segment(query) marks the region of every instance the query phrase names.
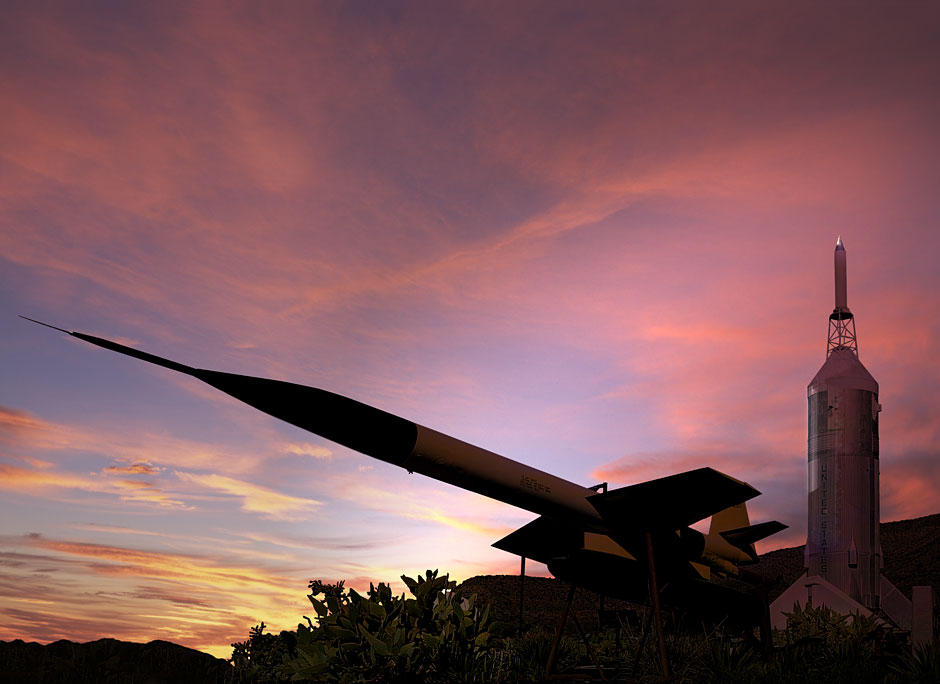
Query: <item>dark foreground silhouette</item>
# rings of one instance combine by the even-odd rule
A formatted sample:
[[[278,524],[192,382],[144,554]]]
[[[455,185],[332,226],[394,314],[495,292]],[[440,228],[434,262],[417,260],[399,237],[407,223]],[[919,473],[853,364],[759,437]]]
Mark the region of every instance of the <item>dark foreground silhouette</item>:
[[[64,640],[45,645],[20,641],[0,642],[0,684],[227,684],[236,681],[234,668],[225,661],[201,652],[164,641],[141,644],[102,639],[81,645]],[[886,557],[885,573],[902,591],[909,592],[912,585],[929,584],[940,592],[940,513],[912,520],[882,523],[882,542]],[[511,626],[517,625],[519,618],[519,576],[481,576],[467,579],[458,589],[478,594],[481,604],[488,603],[495,618]],[[565,599],[567,586],[554,578],[526,577],[524,627],[552,630]],[[752,569],[776,582],[771,599],[802,573],[802,546],[766,553]],[[579,590],[573,607],[588,630],[597,629],[599,597],[591,591]],[[622,603],[608,598],[604,608],[616,610],[626,608]]]
[[[751,525],[745,503],[761,493],[749,485],[707,466],[607,491],[607,482],[587,487],[489,451],[343,395],[295,383],[193,367],[108,340],[21,317],[102,348],[191,376],[269,415],[371,457],[538,514],[538,518],[492,544],[498,549],[546,564],[552,575],[570,584],[628,601],[645,601],[651,585],[656,628],[660,650],[664,654],[660,604],[694,614],[707,623],[732,623],[740,629],[761,624],[762,604],[748,583],[724,584],[710,581],[712,575],[758,560],[754,544],[787,527],[774,520]],[[690,526],[711,517],[707,535]]]
[[[940,593],[940,513],[919,518],[881,523],[881,536],[885,559],[884,575],[910,598],[912,586],[930,585]],[[524,593],[524,624],[551,629],[557,624],[557,617],[565,602],[567,585],[554,579],[537,577],[526,577]],[[519,575],[469,577],[460,587],[469,593],[477,593],[482,601],[491,605],[491,612],[497,620],[513,625],[519,622]],[[748,566],[748,570],[770,581],[769,598],[773,600],[803,574],[803,545],[772,551],[760,556],[758,564]],[[599,595],[579,588],[573,607],[586,627],[595,627],[598,618]],[[608,597],[604,608],[615,610],[625,608],[623,604]]]
[[[46,645],[18,640],[0,643],[0,684],[225,684],[234,681],[234,670],[229,663],[202,652],[164,641],[152,641],[146,644],[124,642],[113,639],[102,639],[82,644],[61,640]]]

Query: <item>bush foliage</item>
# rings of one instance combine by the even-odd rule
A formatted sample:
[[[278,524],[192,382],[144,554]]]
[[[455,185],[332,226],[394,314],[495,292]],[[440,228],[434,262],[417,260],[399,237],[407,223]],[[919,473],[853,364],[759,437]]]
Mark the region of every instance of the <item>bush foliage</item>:
[[[554,636],[546,630],[511,636],[489,617],[489,607],[481,605],[475,595],[464,595],[449,578],[430,570],[416,580],[402,576],[411,596],[393,594],[388,584],[380,583],[363,596],[339,583],[310,582],[310,600],[317,617],[291,631],[265,635],[263,623],[251,629],[247,642],[233,644],[232,660],[238,682],[264,684],[271,682],[337,682],[343,684],[477,682],[481,684],[508,684],[540,681]],[[873,617],[840,615],[825,607],[808,608],[794,607],[786,630],[775,633],[775,657],[765,662],[754,648],[755,639],[672,626],[668,629],[667,644],[674,682],[780,684],[797,681],[803,684],[852,682],[862,684],[940,683],[940,649],[935,645],[912,648]],[[654,639],[643,639],[640,625],[627,625],[617,634],[609,627],[590,635],[591,646],[608,675],[636,673],[636,682],[660,681]],[[560,642],[556,671],[561,672],[589,663],[586,647],[580,640],[565,635]]]
[[[464,596],[448,576],[430,570],[416,579],[401,576],[412,596],[395,595],[387,584],[370,585],[368,594],[363,596],[340,583],[330,585],[314,579],[310,584],[310,600],[316,614],[316,623],[305,615],[308,624],[299,624],[296,632],[282,632],[278,637],[263,634],[263,623],[252,630],[248,642],[234,644],[232,663],[244,673],[245,681],[292,681],[356,683],[363,682],[427,682],[480,681],[489,666],[495,624],[489,619],[489,607],[478,607],[475,595]]]

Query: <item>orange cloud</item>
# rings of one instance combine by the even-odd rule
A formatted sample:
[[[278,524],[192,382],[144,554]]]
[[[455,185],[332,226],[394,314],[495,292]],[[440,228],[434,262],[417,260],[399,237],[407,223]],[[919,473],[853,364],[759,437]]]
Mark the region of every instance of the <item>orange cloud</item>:
[[[0,406],[0,440],[8,441],[18,433],[23,431],[34,430],[43,426],[42,421],[31,415],[23,411],[19,411],[5,406]]]
[[[219,589],[232,589],[256,585],[267,586],[271,579],[257,575],[257,569],[246,567],[222,567],[208,558],[179,554],[172,554],[87,543],[52,540],[38,536],[31,539],[33,545],[48,550],[75,556],[95,559],[94,571],[111,575],[133,575],[182,579],[194,584],[210,586]]]
[[[325,485],[331,496],[348,501],[360,506],[409,519],[433,522],[456,530],[465,531],[495,541],[515,529],[509,521],[518,520],[521,527],[531,516],[503,503],[469,492],[457,490],[448,485],[429,481],[410,484],[407,496],[379,480],[366,476],[361,471],[357,474],[331,475],[321,479],[321,486]]]
[[[102,485],[96,481],[88,478],[69,474],[44,471],[39,471],[21,468],[5,464],[0,464],[0,488],[16,491],[28,491],[32,489],[51,487],[56,487],[82,489],[92,491],[100,491]]]
[[[35,495],[56,496],[49,490],[62,489],[72,489],[116,495],[123,501],[148,502],[164,507],[190,509],[185,503],[158,489],[153,484],[136,480],[115,480],[108,478],[99,478],[49,470],[32,470],[0,463],[0,489],[29,493]]]
[[[282,446],[282,452],[294,455],[310,456],[318,460],[331,460],[334,454],[332,450],[320,445],[314,445],[307,443],[285,443]]]
[[[274,631],[295,626],[309,606],[304,596],[305,576],[270,569],[256,561],[248,565],[231,562],[224,548],[217,546],[213,556],[153,552],[113,546],[48,539],[34,534],[15,540],[4,538],[4,547],[12,543],[43,551],[43,555],[0,552],[7,571],[0,579],[0,638],[22,638],[49,641],[61,638],[83,641],[104,637],[143,642],[162,638],[228,658],[232,641],[246,639],[248,628],[264,619]],[[108,577],[106,586],[95,577]]]
[[[105,455],[110,459],[129,462],[129,466],[107,466],[103,472],[110,473],[145,474],[145,468],[152,468],[156,473],[164,466],[183,466],[196,469],[224,470],[228,473],[253,471],[263,459],[247,446],[234,443],[223,446],[173,437],[166,434],[142,433],[133,427],[123,430],[94,430],[45,420],[29,413],[7,408],[0,411],[0,442],[5,441],[20,450],[11,452],[11,456],[23,460],[29,458],[18,453],[26,448],[32,453],[49,451],[66,452],[87,452]],[[248,408],[238,403],[238,410],[249,412]],[[313,445],[309,445],[311,454],[318,453]],[[33,459],[39,466],[49,462]],[[212,396],[226,396],[212,390]]]
[[[159,506],[189,508],[177,494],[168,493],[173,483],[161,482],[160,486],[148,481],[115,477],[122,475],[151,476],[160,474],[164,467],[152,464],[157,458],[165,465],[185,464],[189,468],[220,466],[228,473],[257,467],[262,460],[242,446],[218,447],[161,435],[132,439],[123,435],[96,434],[79,428],[48,422],[25,412],[6,409],[0,412],[0,437],[5,436],[19,448],[61,451],[88,451],[118,455],[132,462],[127,465],[114,465],[103,468],[100,476],[75,474],[52,468],[54,464],[24,457],[29,461],[35,461],[43,470],[0,464],[0,471],[6,475],[0,483],[0,488],[10,488],[38,495],[56,488],[67,488],[118,495],[122,500],[153,503]],[[305,519],[322,504],[315,500],[282,494],[271,488],[219,474],[198,474],[177,470],[176,475],[180,481],[216,492],[220,491],[242,499],[242,510],[277,520]],[[304,442],[288,442],[274,448],[271,452],[310,456],[318,460],[329,460],[333,454],[330,449]],[[239,410],[250,411],[239,405]],[[236,451],[241,450],[241,461]]]
[[[178,471],[175,475],[182,481],[195,484],[242,499],[241,509],[245,511],[260,514],[264,517],[274,520],[305,520],[323,504],[319,501],[287,495],[259,485],[216,474],[203,475]]]
[[[127,466],[109,466],[104,468],[104,471],[111,473],[132,474],[154,474],[158,473],[160,469],[156,468],[146,461],[139,461]]]

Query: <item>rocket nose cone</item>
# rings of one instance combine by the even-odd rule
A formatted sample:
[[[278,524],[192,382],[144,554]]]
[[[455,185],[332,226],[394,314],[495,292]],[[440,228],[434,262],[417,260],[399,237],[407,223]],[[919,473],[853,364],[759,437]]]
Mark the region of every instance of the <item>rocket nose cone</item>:
[[[844,247],[842,242],[841,240],[841,236],[838,236],[835,248],[836,251],[844,251]]]

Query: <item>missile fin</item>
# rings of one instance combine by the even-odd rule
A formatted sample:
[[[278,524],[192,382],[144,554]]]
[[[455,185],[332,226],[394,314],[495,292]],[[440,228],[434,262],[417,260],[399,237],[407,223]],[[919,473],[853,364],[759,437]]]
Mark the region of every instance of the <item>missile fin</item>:
[[[553,559],[581,550],[584,546],[584,534],[581,530],[556,520],[541,516],[492,544],[493,547],[546,564]]]
[[[719,534],[729,542],[739,548],[743,545],[754,543],[788,528],[788,526],[778,521],[768,521],[746,527],[730,530],[720,532]]]
[[[754,543],[788,528],[788,526],[778,521],[766,521],[766,522],[735,529],[718,532],[728,542],[748,555],[753,562],[757,562],[757,554],[754,547]]]

